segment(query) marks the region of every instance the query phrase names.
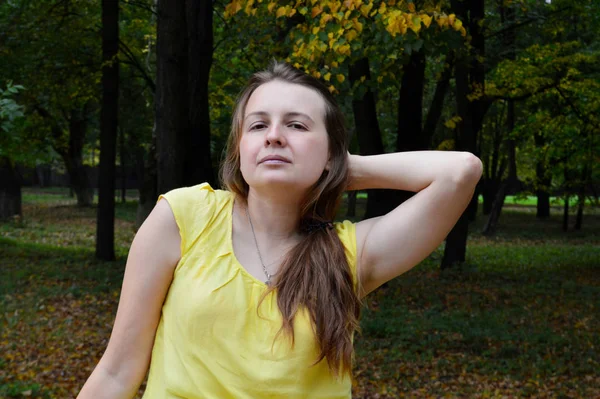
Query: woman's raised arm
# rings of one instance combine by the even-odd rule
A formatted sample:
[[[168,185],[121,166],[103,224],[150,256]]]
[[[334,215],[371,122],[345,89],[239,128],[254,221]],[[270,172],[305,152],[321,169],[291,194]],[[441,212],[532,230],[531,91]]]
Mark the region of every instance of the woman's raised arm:
[[[366,295],[377,287],[414,267],[438,247],[454,226],[471,200],[476,185],[482,175],[482,165],[480,160],[471,153],[452,151],[414,151],[368,156],[350,155],[350,189],[384,188],[417,192],[413,197],[401,204],[384,216],[364,220],[356,224],[358,262],[357,266],[363,289],[362,297]]]

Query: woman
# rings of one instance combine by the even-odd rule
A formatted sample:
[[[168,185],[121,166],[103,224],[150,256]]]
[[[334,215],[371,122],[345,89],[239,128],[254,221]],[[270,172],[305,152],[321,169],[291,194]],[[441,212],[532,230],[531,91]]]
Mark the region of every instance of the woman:
[[[267,70],[254,75],[237,102],[221,177],[225,190],[215,190],[207,184],[173,190],[160,196],[156,206],[138,232],[130,248],[116,320],[106,352],[81,391],[79,398],[132,398],[150,368],[145,398],[351,398],[352,336],[358,327],[360,300],[382,284],[412,268],[439,246],[465,209],[482,172],[481,161],[470,153],[426,151],[364,156],[350,155],[343,117],[331,94],[319,81],[283,63],[272,63]],[[358,222],[331,223],[344,190],[383,188],[414,191],[418,193],[386,215]]]

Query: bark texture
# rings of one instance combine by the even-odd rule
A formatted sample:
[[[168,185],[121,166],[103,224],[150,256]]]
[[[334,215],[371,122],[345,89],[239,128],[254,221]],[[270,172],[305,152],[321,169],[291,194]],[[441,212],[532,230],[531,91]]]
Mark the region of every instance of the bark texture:
[[[119,3],[114,1],[102,0],[102,39],[103,57],[102,80],[102,104],[100,122],[101,127],[100,140],[100,158],[98,188],[99,202],[97,216],[96,249],[96,257],[100,259],[110,261],[115,259],[114,242],[115,197],[116,161],[116,148],[118,129],[119,70],[119,65],[117,58],[119,43]]]

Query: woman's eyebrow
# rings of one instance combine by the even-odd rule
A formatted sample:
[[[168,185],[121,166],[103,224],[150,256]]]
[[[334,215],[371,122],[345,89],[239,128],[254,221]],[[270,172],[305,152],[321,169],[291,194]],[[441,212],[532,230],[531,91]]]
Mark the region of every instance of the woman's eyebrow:
[[[287,118],[292,117],[301,117],[306,119],[313,123],[314,123],[313,119],[308,115],[300,112],[288,112],[283,115]],[[245,120],[252,116],[268,117],[269,115],[267,112],[263,111],[256,111],[248,114],[246,116]]]

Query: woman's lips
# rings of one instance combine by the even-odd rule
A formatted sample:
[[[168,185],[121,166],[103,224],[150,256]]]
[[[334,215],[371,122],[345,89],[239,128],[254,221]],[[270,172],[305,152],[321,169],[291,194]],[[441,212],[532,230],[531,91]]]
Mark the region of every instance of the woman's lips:
[[[285,164],[290,163],[285,161],[276,159],[270,159],[272,160],[268,160],[261,162],[264,164]]]

